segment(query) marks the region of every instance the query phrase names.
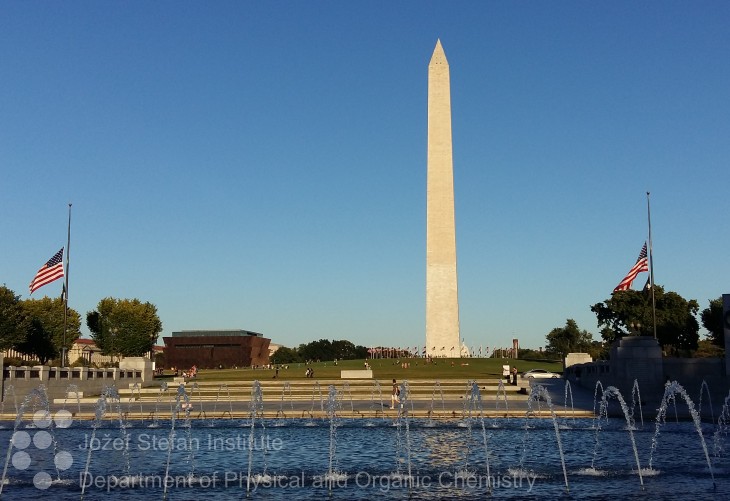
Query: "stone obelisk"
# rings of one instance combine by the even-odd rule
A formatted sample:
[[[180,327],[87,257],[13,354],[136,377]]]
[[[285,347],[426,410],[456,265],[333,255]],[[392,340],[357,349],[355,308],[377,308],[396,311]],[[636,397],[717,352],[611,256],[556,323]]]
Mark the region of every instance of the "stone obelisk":
[[[426,353],[434,357],[459,357],[461,351],[458,304],[453,177],[450,83],[449,65],[439,39],[429,64],[428,93],[428,140],[427,163],[427,227],[426,288]]]

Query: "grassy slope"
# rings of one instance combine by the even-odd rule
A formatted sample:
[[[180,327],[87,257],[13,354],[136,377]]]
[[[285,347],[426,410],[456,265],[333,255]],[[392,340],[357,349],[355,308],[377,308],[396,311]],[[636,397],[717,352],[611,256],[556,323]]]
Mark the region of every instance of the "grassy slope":
[[[414,380],[421,379],[439,380],[456,379],[484,379],[501,377],[503,364],[515,365],[520,373],[535,368],[541,368],[556,372],[562,372],[562,366],[559,362],[473,358],[469,359],[439,359],[431,364],[424,364],[423,359],[401,359],[400,362],[410,363],[410,368],[404,369],[392,359],[383,359],[369,360],[375,378],[380,379]],[[197,381],[246,381],[272,379],[274,375],[274,369],[224,369],[220,370],[199,370]],[[364,360],[339,361],[336,366],[332,361],[311,364],[315,379],[339,379],[341,369],[364,369]],[[294,363],[289,365],[288,369],[280,368],[279,379],[286,380],[305,379],[306,365]]]

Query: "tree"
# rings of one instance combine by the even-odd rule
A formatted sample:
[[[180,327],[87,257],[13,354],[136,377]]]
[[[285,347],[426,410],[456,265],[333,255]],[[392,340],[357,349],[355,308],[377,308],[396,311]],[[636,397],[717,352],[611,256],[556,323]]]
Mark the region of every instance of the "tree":
[[[575,352],[587,352],[592,346],[592,335],[585,330],[580,330],[574,319],[567,319],[565,327],[552,329],[546,336],[546,352],[554,354],[564,356],[568,353]]]
[[[614,292],[608,300],[591,306],[591,310],[596,314],[599,327],[609,327],[601,331],[604,339],[607,343],[636,332],[641,335],[654,336],[651,290],[634,291],[627,290]],[[675,292],[665,292],[661,286],[654,285],[656,309],[656,325],[657,339],[662,347],[676,350],[697,350],[699,338],[699,325],[695,316],[700,308],[696,300],[686,300]]]
[[[137,299],[117,299],[109,297],[103,299],[99,302],[95,311],[87,312],[87,325],[91,333],[91,337],[104,355],[115,357],[132,357],[143,356],[151,351],[162,329],[162,324],[158,316],[156,307],[148,302],[143,303]]]
[[[698,349],[694,352],[693,357],[696,358],[724,358],[724,350],[716,345],[709,339],[703,339],[698,342]]]
[[[701,322],[703,326],[709,333],[709,338],[714,345],[724,348],[725,344],[723,318],[723,304],[722,297],[716,298],[718,299],[709,300],[709,307],[703,310],[700,315]]]
[[[6,350],[15,346],[25,339],[28,322],[23,309],[20,299],[12,290],[3,285],[0,288],[0,350]]]
[[[59,352],[54,343],[50,332],[45,330],[41,321],[39,318],[33,318],[28,328],[25,340],[17,344],[14,348],[19,352],[37,358],[41,365],[45,365],[49,360],[58,356]]]
[[[68,309],[66,321],[66,332],[64,332],[64,315],[65,301],[60,298],[50,298],[46,296],[40,299],[27,299],[22,301],[22,305],[29,324],[36,320],[40,322],[43,332],[49,336],[56,351],[60,353],[63,348],[69,349],[80,336],[80,329],[81,321],[79,313],[72,309]],[[26,335],[31,332],[26,326]],[[33,332],[34,337],[40,333]]]
[[[356,359],[356,349],[355,345],[351,342],[346,340],[336,340],[332,342],[333,358],[346,360],[349,359]]]
[[[296,349],[289,348],[284,346],[281,346],[276,350],[272,356],[270,362],[276,364],[287,364],[292,363],[301,362],[301,358],[298,353]]]
[[[367,358],[368,352],[366,347],[360,345],[356,346],[352,342],[345,340],[336,340],[332,341],[325,339],[321,339],[305,344],[301,344],[296,351],[300,360],[332,360],[337,359],[346,360]]]
[[[333,360],[335,357],[331,341],[324,339],[320,339],[320,340],[300,345],[298,351],[303,360],[312,360],[316,361],[321,360]]]

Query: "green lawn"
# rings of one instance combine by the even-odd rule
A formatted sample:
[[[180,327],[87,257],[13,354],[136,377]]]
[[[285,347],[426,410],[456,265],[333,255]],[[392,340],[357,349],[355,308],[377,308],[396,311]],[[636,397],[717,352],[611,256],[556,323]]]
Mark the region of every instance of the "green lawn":
[[[400,359],[401,363],[405,362],[410,364],[409,368],[405,369],[393,359],[383,359],[369,360],[375,378],[405,380],[429,379],[434,380],[501,378],[503,364],[517,367],[519,373],[536,368],[540,368],[562,373],[562,364],[558,362],[542,361],[474,358],[468,359],[438,359],[430,364],[424,364],[424,359]],[[273,369],[206,369],[198,371],[197,381],[247,381],[272,379],[275,373]],[[364,369],[365,359],[340,361],[335,365],[332,361],[310,364],[314,371],[314,379],[339,379],[341,369]],[[279,379],[286,380],[306,379],[305,372],[307,367],[302,363],[289,364],[289,369],[280,368]]]

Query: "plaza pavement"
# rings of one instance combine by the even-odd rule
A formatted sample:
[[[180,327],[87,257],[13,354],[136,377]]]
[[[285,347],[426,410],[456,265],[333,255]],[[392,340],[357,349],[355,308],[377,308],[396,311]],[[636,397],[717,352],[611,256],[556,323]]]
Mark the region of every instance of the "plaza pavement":
[[[267,419],[284,418],[313,418],[326,417],[330,391],[336,391],[337,415],[343,418],[396,418],[404,409],[390,409],[391,382],[383,380],[287,380],[273,379],[259,382],[262,396],[262,416]],[[185,415],[179,411],[177,400],[182,383],[191,406],[190,415],[191,419],[244,419],[250,417],[253,381],[184,381],[178,380],[143,388],[119,388],[119,406],[113,400],[109,406],[108,420],[120,412],[128,419],[170,419],[174,412],[179,418]],[[528,396],[531,390],[529,381],[520,379],[518,385],[501,384],[497,378],[475,381],[480,392],[473,391],[472,380],[408,380],[409,393],[406,402],[408,416],[415,418],[442,419],[460,419],[465,416],[506,417],[524,417],[528,410]],[[571,387],[566,396],[566,382],[560,378],[533,381],[546,389],[538,402],[533,402],[531,408],[533,417],[550,417],[553,411],[560,416],[593,417],[594,399],[592,392],[578,387]],[[50,405],[51,411],[66,409],[79,419],[94,419],[99,396],[69,397],[65,399],[55,399]],[[5,402],[0,420],[13,420],[16,416],[12,402]],[[549,397],[554,411],[545,404]]]

